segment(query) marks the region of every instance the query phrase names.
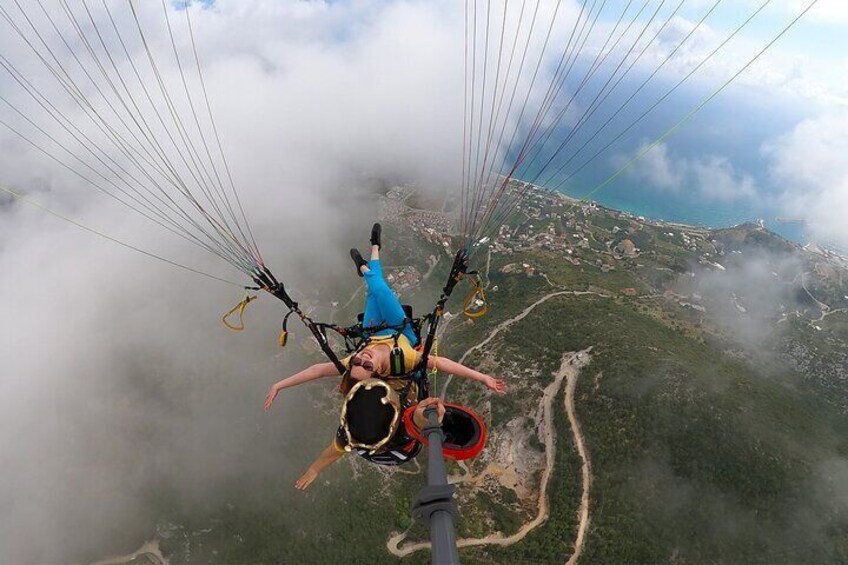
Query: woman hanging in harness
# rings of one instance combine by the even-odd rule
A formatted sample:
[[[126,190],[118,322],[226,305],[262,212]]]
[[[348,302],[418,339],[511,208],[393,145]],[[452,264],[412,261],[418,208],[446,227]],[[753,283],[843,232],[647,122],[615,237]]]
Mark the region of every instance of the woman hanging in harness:
[[[420,358],[420,353],[413,348],[419,343],[398,299],[384,279],[379,257],[380,247],[380,225],[375,223],[372,233],[371,261],[366,262],[356,250],[352,248],[351,253],[360,276],[364,276],[367,288],[366,305],[363,322],[365,328],[379,327],[383,321],[388,327],[384,330],[375,332],[361,351],[342,360],[342,364],[349,369],[346,375],[354,382],[373,377],[386,377],[391,374],[390,355],[396,332],[392,327],[403,327],[397,340],[399,348],[404,352],[404,368],[412,370]],[[428,368],[479,382],[497,393],[503,393],[506,389],[503,381],[477,371],[444,357],[429,357]],[[269,410],[274,400],[281,391],[319,378],[340,376],[338,369],[330,362],[316,364],[271,386],[266,398],[265,409]]]
[[[359,433],[366,439],[351,441],[351,430],[340,426],[336,439],[319,457],[297,483],[297,488],[305,489],[313,482],[318,473],[338,459],[348,450],[356,448],[357,453],[378,464],[400,464],[412,458],[421,448],[413,444],[413,421],[423,422],[423,406],[441,403],[436,399],[427,399],[418,404],[417,385],[409,379],[392,379],[417,386],[415,391],[395,389],[398,399],[389,399],[390,393],[385,387],[375,386],[353,390],[357,384],[370,379],[380,379],[408,374],[416,369],[422,354],[415,348],[419,341],[399,300],[384,279],[380,261],[381,233],[380,224],[374,224],[371,236],[371,260],[366,262],[355,248],[350,251],[359,275],[364,277],[367,289],[366,304],[362,326],[372,331],[362,348],[341,361],[347,369],[340,385],[341,392],[347,395],[345,407],[352,407],[350,418],[358,421],[352,427],[375,428]],[[271,386],[266,398],[265,411],[269,410],[277,395],[284,389],[324,377],[339,377],[339,371],[332,362],[316,364]],[[427,367],[479,382],[499,394],[505,393],[505,385],[503,381],[479,372],[447,358],[430,356]],[[374,410],[364,408],[380,394],[369,392],[376,389],[384,390],[378,401],[384,406],[397,403],[396,413],[403,412],[403,417],[384,415],[397,423],[390,438],[384,434],[374,443],[373,437],[387,430],[385,422],[374,416]],[[374,457],[386,453],[395,451],[394,457]],[[445,413],[446,407],[439,406],[439,414]],[[392,449],[399,446],[408,451]],[[399,425],[401,419],[408,425]],[[371,446],[365,449],[357,446]]]

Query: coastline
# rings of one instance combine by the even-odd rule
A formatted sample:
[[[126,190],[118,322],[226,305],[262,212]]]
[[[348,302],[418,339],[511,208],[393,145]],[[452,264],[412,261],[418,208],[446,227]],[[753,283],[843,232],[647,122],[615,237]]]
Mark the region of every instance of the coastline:
[[[764,227],[773,233],[802,246],[811,243],[805,225],[796,223],[782,223],[777,220],[783,212],[777,207],[767,205],[763,200],[759,205],[751,200],[745,201],[732,200],[707,202],[684,201],[687,195],[658,191],[647,191],[634,186],[619,185],[600,192],[587,202],[592,202],[608,210],[638,217],[655,224],[707,230],[726,229],[736,227],[748,223],[757,223],[762,221]],[[553,192],[558,193],[571,203],[580,202],[585,195],[585,191],[570,191],[565,187],[555,190],[539,185],[531,185],[534,190]],[[639,198],[634,200],[630,194],[638,194]],[[526,182],[519,178],[513,178],[517,181]]]

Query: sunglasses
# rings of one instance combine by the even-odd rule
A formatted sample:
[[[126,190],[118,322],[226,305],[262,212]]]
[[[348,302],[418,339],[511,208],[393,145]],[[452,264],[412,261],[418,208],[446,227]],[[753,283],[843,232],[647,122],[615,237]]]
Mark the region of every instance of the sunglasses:
[[[374,372],[375,368],[373,362],[361,359],[357,356],[351,359],[351,364],[354,366],[359,366],[366,370]]]
[[[368,360],[364,360],[356,356],[351,359],[351,366],[358,366],[372,373],[372,377],[385,376],[385,374],[378,372],[375,365],[372,361]]]

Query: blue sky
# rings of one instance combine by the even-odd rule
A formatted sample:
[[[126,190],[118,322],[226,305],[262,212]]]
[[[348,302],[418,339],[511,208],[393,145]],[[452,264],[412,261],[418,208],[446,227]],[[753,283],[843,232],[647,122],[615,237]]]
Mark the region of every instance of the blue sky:
[[[806,237],[843,244],[848,238],[840,217],[848,214],[848,185],[842,179],[848,176],[842,155],[848,154],[848,137],[829,124],[844,122],[848,94],[848,3],[823,0],[755,65],[680,131],[649,153],[620,179],[595,196],[604,203],[658,217],[718,226],[763,217],[771,227],[791,237],[801,237],[797,229],[778,225],[773,220],[777,216],[804,217],[811,222]],[[788,24],[810,2],[774,0],[721,54],[716,65],[707,70],[617,145],[608,160],[587,170],[569,184],[569,189],[579,195],[582,188],[600,182],[702,100]],[[703,47],[708,51],[761,5],[759,1],[726,2],[708,19],[710,34],[704,34]],[[707,0],[687,8],[683,16],[695,22],[714,2]],[[652,84],[653,93],[662,92],[673,79]],[[816,160],[822,172],[808,170],[804,163]]]

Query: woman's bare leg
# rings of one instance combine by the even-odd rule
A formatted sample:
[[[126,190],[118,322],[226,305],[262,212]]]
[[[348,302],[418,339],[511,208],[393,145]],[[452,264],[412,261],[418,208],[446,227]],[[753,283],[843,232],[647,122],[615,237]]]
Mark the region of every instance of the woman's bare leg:
[[[378,245],[372,245],[371,248],[371,252],[370,259],[373,260],[379,260],[380,258],[380,246]]]

